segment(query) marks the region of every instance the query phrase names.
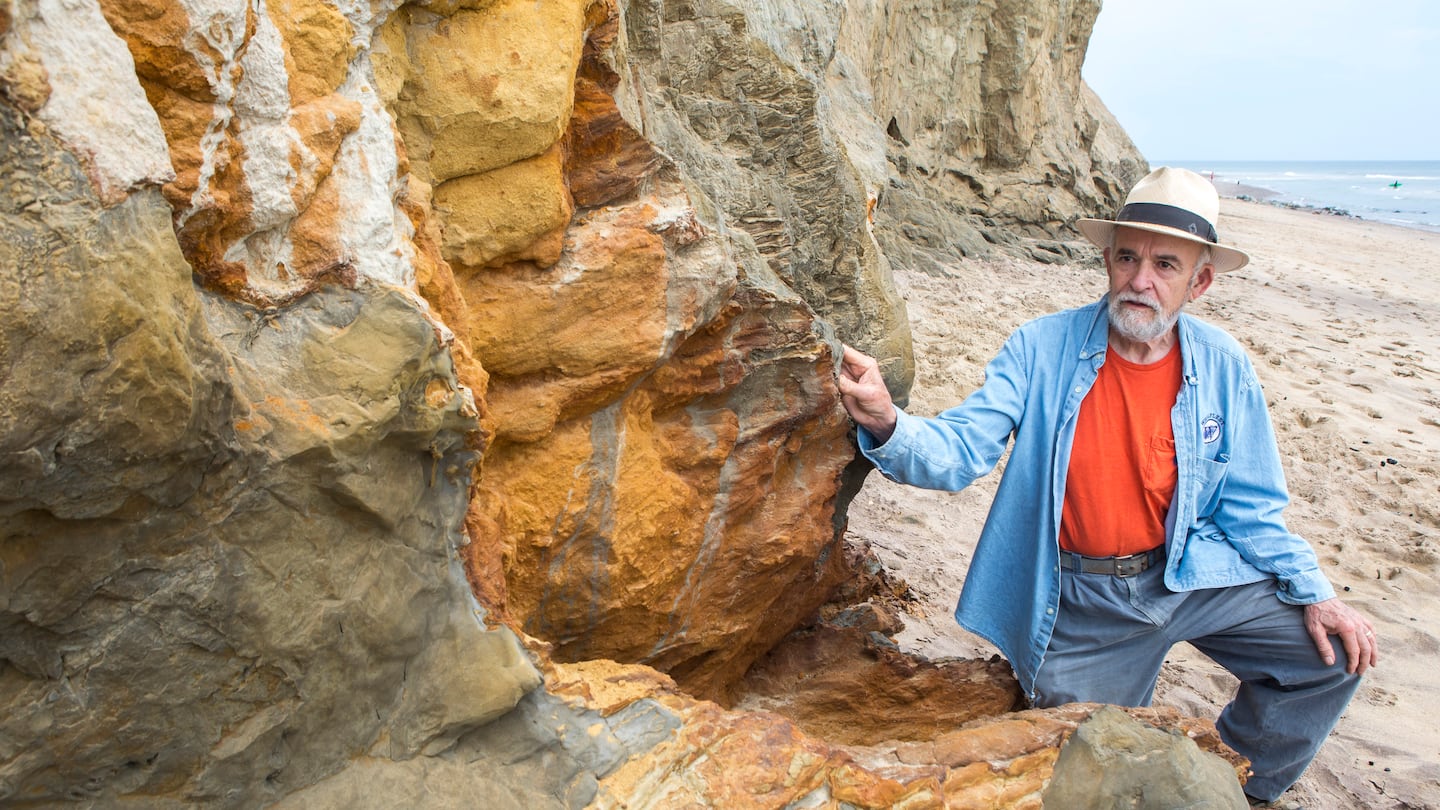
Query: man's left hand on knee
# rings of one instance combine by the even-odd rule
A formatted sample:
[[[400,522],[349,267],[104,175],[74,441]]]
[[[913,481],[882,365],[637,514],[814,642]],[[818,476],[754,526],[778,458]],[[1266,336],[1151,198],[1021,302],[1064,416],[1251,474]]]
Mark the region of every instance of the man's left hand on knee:
[[[1339,637],[1347,657],[1347,672],[1361,674],[1378,663],[1378,643],[1371,623],[1357,611],[1336,597],[1321,602],[1306,605],[1304,609],[1305,627],[1314,641],[1323,661],[1328,665],[1335,663],[1335,656],[1329,636],[1334,635]]]

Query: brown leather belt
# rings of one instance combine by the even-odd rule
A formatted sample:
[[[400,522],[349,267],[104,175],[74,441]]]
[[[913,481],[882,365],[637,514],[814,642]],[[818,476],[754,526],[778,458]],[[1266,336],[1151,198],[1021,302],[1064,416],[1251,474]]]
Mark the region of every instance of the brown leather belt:
[[[1063,550],[1060,551],[1060,566],[1065,569],[1084,573],[1105,574],[1123,578],[1137,575],[1165,559],[1165,547],[1161,546],[1151,550],[1131,555],[1114,557],[1091,557]]]

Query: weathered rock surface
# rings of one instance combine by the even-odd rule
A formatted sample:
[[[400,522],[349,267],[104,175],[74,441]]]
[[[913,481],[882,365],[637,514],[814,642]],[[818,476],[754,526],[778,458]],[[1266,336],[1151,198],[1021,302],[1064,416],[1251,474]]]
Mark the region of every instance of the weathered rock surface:
[[[832,375],[841,340],[879,355],[902,398],[912,367],[904,306],[888,282],[891,262],[937,262],[999,243],[1063,257],[1061,225],[1111,205],[1139,157],[1078,78],[1095,4],[835,2],[392,0],[360,5],[319,0],[40,0],[0,4],[0,709],[0,800],[18,806],[402,806],[424,793],[428,806],[975,806],[1035,806],[1073,711],[1054,712],[946,730],[1014,702],[1002,664],[908,662],[854,634],[817,630],[780,649],[749,681],[755,698],[798,718],[730,710],[698,698],[737,699],[746,672],[856,573],[843,542],[844,506],[860,479]],[[862,682],[893,723],[850,738],[838,732],[857,705],[833,699]],[[829,689],[787,690],[794,666],[825,669]],[[909,740],[889,748],[841,749],[842,741]]]
[[[1068,810],[1180,810],[1184,808],[1211,810],[1245,810],[1249,805],[1237,780],[1229,778],[1235,769],[1221,757],[1201,750],[1190,737],[1144,725],[1115,707],[1102,707],[1079,725],[1061,749],[1043,799],[1046,807]]]
[[[762,712],[728,713],[709,703],[662,695],[654,700],[685,718],[672,737],[656,746],[642,759],[630,760],[600,779],[595,808],[710,806],[752,808],[845,807],[866,808],[1016,808],[1069,807],[1063,804],[1042,805],[1042,797],[1054,773],[1058,748],[1101,706],[1084,704],[1015,713],[1000,720],[977,721],[926,742],[839,747],[800,734],[791,722]],[[1199,748],[1229,757],[1235,768],[1222,767],[1213,778],[1236,791],[1247,763],[1221,744],[1211,725],[1179,717],[1173,710],[1129,709],[1124,712],[1142,722],[1192,739]]]
[[[848,745],[873,745],[889,740],[929,740],[975,719],[999,716],[1023,706],[1021,692],[1006,661],[965,660],[933,662],[906,657],[879,631],[823,623],[791,635],[759,661],[747,674],[742,686],[745,696],[738,708],[777,711],[815,737]]]
[[[471,571],[503,573],[505,582],[480,589],[508,595],[504,609],[527,633],[548,641],[561,659],[611,658],[656,664],[697,695],[723,697],[753,661],[820,605],[840,576],[836,505],[849,445],[832,378],[835,338],[831,329],[713,205],[703,185],[684,182],[682,169],[638,133],[646,122],[626,120],[617,99],[626,34],[615,7],[580,3],[538,10],[516,3],[501,3],[444,17],[414,9],[394,16],[381,32],[377,74],[414,162],[428,160],[441,251],[464,301],[468,349],[485,364],[489,443],[477,492]],[[453,61],[456,36],[517,43],[539,28],[573,37],[572,48],[495,68],[485,61],[463,69],[487,94],[468,94],[450,73],[425,66]],[[495,165],[464,161],[437,170],[436,156],[454,153],[441,136],[470,127],[520,148],[511,124],[525,130],[524,149]],[[534,72],[568,70],[564,93],[533,77]],[[507,124],[474,121],[456,110],[467,104]]]
[[[106,208],[78,160],[41,123],[0,104],[4,208],[0,210],[0,263],[4,268],[0,371],[7,382],[0,403],[0,515],[0,727],[0,799],[43,806],[65,799],[111,803],[126,795],[157,796],[171,802],[239,806],[272,800],[330,774],[353,756],[410,759],[510,711],[540,676],[510,630],[486,628],[465,583],[457,553],[473,455],[464,443],[476,420],[469,393],[457,385],[450,354],[422,304],[405,291],[373,284],[319,290],[285,308],[262,311],[196,293],[159,190],[139,191]]]
[[[902,388],[907,386],[912,363],[903,303],[894,296],[887,262],[870,230],[870,204],[884,182],[883,175],[868,174],[851,154],[872,144],[850,142],[831,116],[829,82],[863,85],[864,77],[832,77],[842,24],[853,18],[840,5],[785,1],[742,5],[713,0],[673,4],[644,0],[627,4],[624,14],[624,49],[614,52],[618,71],[631,80],[620,102],[651,140],[715,201],[732,227],[744,231],[770,268],[846,339],[884,359]]]
[[[883,128],[889,180],[875,207],[876,232],[889,261],[937,271],[952,257],[987,255],[1001,244],[1051,262],[1068,257],[1072,221],[1097,211],[1110,211],[1148,167],[1103,104],[1079,79],[1086,47],[1100,3],[1090,0],[1043,7],[1023,0],[963,3],[922,1],[897,5],[877,0],[852,0],[841,40],[841,53],[865,73],[874,116]]]

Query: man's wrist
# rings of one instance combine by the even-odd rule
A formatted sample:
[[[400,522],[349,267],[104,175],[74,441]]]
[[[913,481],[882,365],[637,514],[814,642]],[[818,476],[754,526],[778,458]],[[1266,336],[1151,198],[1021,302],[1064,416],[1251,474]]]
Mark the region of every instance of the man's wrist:
[[[857,421],[857,425],[869,434],[874,447],[884,446],[894,434],[898,421],[898,414],[892,405],[888,420],[884,418],[867,418],[862,422]]]

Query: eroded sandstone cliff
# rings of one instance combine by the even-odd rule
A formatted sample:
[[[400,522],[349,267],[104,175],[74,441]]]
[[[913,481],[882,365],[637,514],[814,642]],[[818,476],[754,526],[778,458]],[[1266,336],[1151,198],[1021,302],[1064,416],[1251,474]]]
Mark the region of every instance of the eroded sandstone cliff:
[[[968,758],[910,752],[902,765],[864,764],[826,739],[836,718],[726,710],[747,671],[858,574],[843,541],[844,503],[861,479],[832,376],[842,339],[880,356],[900,396],[912,367],[905,310],[889,281],[890,264],[1008,248],[1063,258],[1065,222],[1107,208],[1143,162],[1078,77],[1097,3],[967,3],[530,0],[5,0],[0,9],[0,644],[0,800],[17,805],[279,806],[498,806],[962,806],[982,794],[1000,806],[1036,806],[1061,737],[1084,713],[1033,715],[1044,733],[967,731]],[[1015,696],[1002,664],[943,669],[872,651],[860,677],[956,688],[946,724],[1010,708]],[[835,655],[788,646],[748,681],[754,695],[780,663]],[[934,722],[903,731],[881,724],[849,742],[930,735]]]

